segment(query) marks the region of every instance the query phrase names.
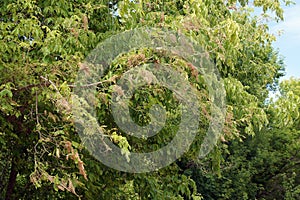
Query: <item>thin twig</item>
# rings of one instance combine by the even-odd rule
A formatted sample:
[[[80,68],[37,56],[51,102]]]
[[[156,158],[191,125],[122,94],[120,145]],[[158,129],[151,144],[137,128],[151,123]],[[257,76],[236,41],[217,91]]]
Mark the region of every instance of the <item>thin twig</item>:
[[[115,75],[110,78],[106,80],[97,82],[84,85],[77,85],[79,86],[75,85],[67,85],[71,88],[80,87],[86,88],[84,87],[90,87],[101,84],[111,82],[115,82],[116,78],[120,77],[116,75]]]
[[[42,76],[39,77],[44,80],[45,80],[45,81],[50,83],[59,94],[61,95],[58,89],[54,83],[49,79],[46,78]]]
[[[39,124],[39,120],[38,107],[38,100],[37,91],[36,93],[36,97],[35,106],[36,120],[37,124]]]

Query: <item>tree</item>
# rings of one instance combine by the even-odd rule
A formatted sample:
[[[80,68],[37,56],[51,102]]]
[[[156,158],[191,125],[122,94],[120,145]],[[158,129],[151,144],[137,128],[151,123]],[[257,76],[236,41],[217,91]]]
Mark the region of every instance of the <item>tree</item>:
[[[196,1],[192,0],[182,1],[92,1],[88,0],[78,1],[45,1],[22,0],[2,2],[1,13],[0,68],[1,126],[0,130],[1,156],[0,166],[2,171],[0,188],[1,195],[7,199],[20,198],[72,198],[72,194],[87,199],[99,198],[106,199],[182,199],[201,198],[201,189],[195,185],[200,180],[192,180],[190,174],[186,173],[190,165],[200,165],[203,173],[209,168],[213,168],[213,175],[221,175],[220,167],[223,153],[228,151],[228,143],[234,139],[242,140],[257,133],[267,126],[268,120],[263,103],[267,95],[268,87],[274,85],[280,76],[283,67],[271,45],[275,37],[268,33],[267,26],[250,17],[250,12],[245,8],[249,1]],[[180,160],[161,170],[146,174],[133,174],[120,172],[109,168],[95,160],[84,147],[81,142],[72,117],[71,96],[77,86],[74,84],[78,70],[84,68],[83,61],[99,43],[112,36],[121,32],[143,26],[149,26],[174,30],[179,32],[202,46],[216,65],[224,81],[227,94],[227,114],[222,136],[213,153],[203,160],[197,159],[201,144],[209,124],[211,99],[208,94],[207,86],[201,75],[196,74],[193,66],[184,59],[148,48],[142,48],[119,55],[108,68],[97,87],[97,119],[106,125],[105,130],[108,136],[117,145],[123,145],[126,157],[132,151],[154,150],[168,143],[178,128],[178,102],[171,96],[171,91],[156,85],[138,91],[131,103],[131,116],[137,124],[144,125],[149,122],[148,112],[152,104],[160,102],[170,114],[167,125],[158,136],[149,142],[129,137],[116,126],[110,110],[112,89],[121,74],[136,66],[147,63],[159,63],[172,66],[180,71],[202,95],[199,103],[203,112],[197,136],[190,149]],[[278,18],[282,18],[282,10],[278,1],[254,1],[254,5],[262,7],[264,11],[271,10],[276,12]],[[142,146],[149,143],[153,145],[147,149]]]
[[[3,184],[1,188],[2,194],[6,194],[6,199],[16,198],[22,196],[30,198],[33,194],[37,196],[33,184],[40,187],[40,180],[48,180],[57,188],[68,190],[74,193],[75,181],[79,173],[86,177],[81,160],[76,150],[79,146],[73,142],[77,140],[70,119],[66,119],[67,101],[69,90],[68,83],[74,80],[79,62],[89,50],[93,48],[101,38],[109,27],[96,21],[87,21],[94,16],[101,16],[102,20],[111,19],[107,6],[109,2],[70,2],[58,1],[54,2],[48,1],[41,2],[24,0],[15,2],[9,1],[2,2],[1,13],[1,85],[1,137],[4,144],[2,148]],[[39,194],[43,197],[46,191],[48,196],[54,195],[45,189],[51,185],[45,184],[44,192]],[[96,32],[88,30],[88,26],[96,27],[102,31]],[[74,160],[73,164],[65,159],[68,153],[71,160]],[[79,170],[75,170],[77,165]],[[19,191],[17,195],[14,191]],[[64,159],[60,158],[64,155]]]

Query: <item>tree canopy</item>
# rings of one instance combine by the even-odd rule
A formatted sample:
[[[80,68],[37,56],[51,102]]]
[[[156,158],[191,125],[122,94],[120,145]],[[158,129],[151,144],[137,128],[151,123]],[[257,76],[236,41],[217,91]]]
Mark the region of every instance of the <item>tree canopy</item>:
[[[283,5],[292,4],[289,0],[250,1],[246,0],[151,0],[121,1],[103,0],[49,1],[22,0],[14,1],[1,1],[0,14],[0,150],[0,196],[9,199],[216,199],[299,199],[300,191],[299,183],[300,145],[300,79],[292,79],[279,83],[279,79],[284,73],[284,63],[272,45],[277,38],[270,33],[264,17],[269,12],[275,13],[274,20],[283,20]],[[154,70],[149,74],[149,65],[156,67],[162,66],[179,72],[168,77],[166,82],[186,80],[197,96],[196,102],[199,106],[195,112],[199,113],[199,119],[183,118],[185,108],[170,88],[156,84],[149,84],[138,88],[129,100],[128,112],[134,123],[140,126],[147,126],[151,120],[151,108],[158,103],[165,111],[165,124],[158,134],[147,139],[130,136],[115,120],[116,115],[124,116],[119,109],[115,114],[113,109],[114,93],[124,94],[124,90],[117,87],[123,75],[141,66],[145,67],[144,74],[134,74],[153,81]],[[88,120],[99,123],[106,138],[122,150],[121,158],[129,162],[135,152],[154,152],[167,145],[180,129],[180,122],[184,120],[197,123],[184,127],[187,132],[195,129],[195,137],[187,152],[169,165],[147,173],[129,173],[113,169],[97,160],[87,147],[85,138],[99,137],[83,123],[79,124],[74,115],[75,107],[82,109],[75,111]],[[172,46],[159,49],[142,45],[148,36],[139,35],[140,40],[129,39],[130,33],[144,28],[153,28],[169,33],[178,33],[177,41],[181,44],[178,55],[168,52]],[[204,59],[216,66],[219,76],[210,78],[217,81],[221,78],[226,94],[206,81],[205,77],[189,59],[189,46],[183,49],[186,40],[198,45],[205,54]],[[226,100],[224,122],[213,144],[213,150],[200,159],[201,147],[213,117],[214,102],[220,102],[221,96]],[[97,60],[89,64],[106,66],[97,80],[92,79],[93,93],[76,101],[76,95],[85,90],[88,85],[78,85],[76,81],[94,72],[92,66],[85,64],[101,47],[112,41],[111,45],[101,51],[100,56],[112,56],[112,60]],[[268,101],[269,92],[278,88],[280,93],[279,99]],[[262,8],[262,16],[253,16],[250,4]],[[87,103],[94,105],[95,115],[89,115]],[[216,96],[212,98],[210,88],[215,89]],[[184,144],[186,138],[182,137],[178,144]],[[118,52],[119,46],[129,51]],[[136,44],[139,48],[129,49]],[[222,105],[216,104],[217,109]]]

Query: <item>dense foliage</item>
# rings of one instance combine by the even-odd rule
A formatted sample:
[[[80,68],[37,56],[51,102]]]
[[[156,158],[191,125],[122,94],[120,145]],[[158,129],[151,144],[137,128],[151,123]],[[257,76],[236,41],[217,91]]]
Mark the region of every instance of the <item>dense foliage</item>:
[[[278,80],[283,75],[284,65],[271,43],[277,38],[268,32],[268,27],[260,17],[253,17],[248,5],[248,0],[159,0],[119,1],[103,0],[49,1],[21,0],[15,1],[1,0],[0,15],[0,146],[0,197],[7,199],[216,199],[300,199],[300,193],[300,130],[300,79],[292,79],[279,84],[280,96],[275,100],[268,100],[268,92],[278,87]],[[74,125],[72,114],[72,94],[76,87],[74,84],[78,70],[85,70],[84,60],[98,44],[119,33],[145,26],[177,31],[202,46],[218,69],[223,80],[226,91],[226,116],[223,131],[213,151],[203,159],[198,158],[201,143],[209,125],[211,100],[208,94],[207,87],[201,75],[196,72],[194,67],[183,58],[150,48],[143,48],[120,55],[113,61],[97,85],[97,121],[101,122],[108,137],[117,145],[124,149],[124,156],[130,157],[130,152],[153,151],[168,143],[176,132],[180,118],[177,101],[172,97],[172,91],[157,85],[139,89],[130,103],[131,116],[136,123],[142,125],[149,123],[149,109],[154,103],[159,103],[167,110],[166,126],[154,137],[147,141],[128,136],[115,124],[111,110],[111,93],[117,80],[128,70],[140,65],[148,63],[168,65],[179,71],[201,95],[198,100],[201,107],[201,119],[197,135],[189,150],[178,160],[167,167],[150,173],[135,174],[122,172],[109,168],[91,156],[83,144]],[[271,11],[276,14],[275,20],[283,20],[282,4],[291,4],[288,0],[281,2],[277,0],[262,1],[254,0],[254,6],[263,8],[263,12]]]

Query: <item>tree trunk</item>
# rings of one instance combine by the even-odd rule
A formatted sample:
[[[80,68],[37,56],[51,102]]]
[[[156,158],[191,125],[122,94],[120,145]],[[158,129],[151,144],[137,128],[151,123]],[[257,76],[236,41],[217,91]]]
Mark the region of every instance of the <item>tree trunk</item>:
[[[8,187],[7,185],[5,200],[11,200],[11,199],[13,192],[16,181],[17,173],[18,173],[17,171],[16,162],[15,164],[15,159],[13,159],[12,162],[10,174],[9,178]]]

